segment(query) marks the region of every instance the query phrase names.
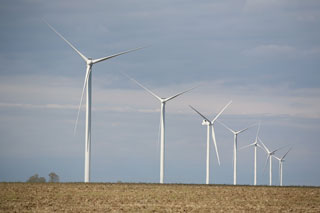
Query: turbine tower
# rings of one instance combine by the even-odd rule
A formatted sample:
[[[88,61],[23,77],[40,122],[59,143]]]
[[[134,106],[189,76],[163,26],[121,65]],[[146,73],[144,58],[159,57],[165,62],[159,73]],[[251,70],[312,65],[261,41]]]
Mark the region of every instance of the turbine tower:
[[[165,170],[164,172],[165,162],[165,106],[167,102],[191,90],[197,87],[194,87],[192,88],[167,98],[162,98],[160,97],[150,90],[134,79],[129,76],[125,74],[128,78],[134,82],[139,86],[145,90],[153,96],[160,101],[161,105],[160,124],[161,139],[160,150],[160,183],[163,184],[164,182]]]
[[[194,108],[190,105],[188,106],[204,119],[202,123],[202,125],[206,125],[207,127],[207,146],[206,165],[206,184],[209,184],[210,174],[210,127],[211,127],[213,143],[214,143],[218,163],[220,166],[220,162],[218,150],[216,142],[214,127],[214,123],[223,112],[232,102],[231,100],[215,117],[212,121],[211,121]]]
[[[251,127],[253,126],[253,125],[241,130],[237,131],[233,130],[230,128],[225,124],[219,121],[218,122],[222,125],[232,133],[233,133],[234,137],[234,141],[233,158],[233,163],[234,171],[233,184],[236,185],[237,183],[237,145],[238,147],[237,142],[237,138],[238,134],[239,134],[245,131]]]
[[[280,186],[283,186],[283,171],[282,173],[283,166],[283,162],[285,161],[284,159],[289,152],[291,151],[292,147],[284,154],[282,158],[277,158],[279,157],[274,156],[279,162],[279,170],[280,182]]]
[[[257,147],[261,148],[262,150],[262,148],[258,143],[258,136],[260,128],[260,124],[262,123],[259,122],[256,136],[255,141],[251,144],[248,145],[241,148],[240,149],[248,148],[249,147],[254,146],[254,185],[258,184],[257,183]]]
[[[271,187],[272,183],[272,157],[274,157],[275,152],[279,150],[280,149],[282,148],[279,148],[272,151],[269,150],[261,140],[262,139],[258,138],[262,145],[263,145],[264,149],[268,156],[266,160],[265,166],[265,168],[269,159],[269,184]]]
[[[48,23],[45,21],[46,24],[61,38],[85,61],[86,65],[86,72],[81,96],[80,101],[77,117],[75,125],[74,132],[75,133],[76,131],[79,115],[84,94],[84,93],[86,89],[86,113],[85,136],[85,165],[84,178],[84,182],[90,182],[90,162],[91,156],[90,158],[91,152],[91,107],[92,79],[92,66],[97,63],[113,58],[117,56],[141,49],[142,47],[122,52],[105,57],[100,58],[96,59],[88,58],[85,56],[77,49],[57,31]]]

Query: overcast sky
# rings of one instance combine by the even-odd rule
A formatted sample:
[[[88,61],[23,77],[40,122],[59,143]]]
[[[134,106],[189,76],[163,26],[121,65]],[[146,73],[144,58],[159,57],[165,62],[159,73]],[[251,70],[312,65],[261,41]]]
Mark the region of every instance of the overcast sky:
[[[166,109],[166,183],[205,183],[206,141],[206,127],[201,125],[202,119],[189,108],[189,103],[211,119],[230,100],[234,101],[219,119],[237,130],[261,121],[260,137],[271,150],[289,144],[276,155],[280,157],[293,145],[284,165],[284,185],[320,185],[320,142],[318,135],[320,128],[320,2],[316,0],[247,0],[209,1],[169,0],[79,1],[3,0],[0,7],[0,181],[24,181],[35,173],[47,177],[50,172],[56,172],[63,181],[83,181],[84,171],[84,129],[85,115],[83,106],[77,133],[74,137],[73,132],[85,71],[85,63],[75,52],[44,23],[44,18],[81,51],[87,57],[98,58],[141,46],[149,47],[93,66],[92,139],[92,182],[159,182],[159,133],[160,102],[120,74],[125,72],[139,81],[160,96],[166,97],[198,85],[197,89],[169,102]],[[216,136],[221,159],[219,168],[213,148],[211,150],[211,183],[231,184],[233,179],[232,157],[233,135],[223,127],[216,123]],[[243,184],[253,184],[253,148],[238,151],[238,183]],[[258,184],[268,184],[268,169],[264,169],[266,154],[258,150]],[[238,137],[239,148],[254,141],[257,128],[253,127]],[[273,160],[273,184],[279,184],[278,162]]]

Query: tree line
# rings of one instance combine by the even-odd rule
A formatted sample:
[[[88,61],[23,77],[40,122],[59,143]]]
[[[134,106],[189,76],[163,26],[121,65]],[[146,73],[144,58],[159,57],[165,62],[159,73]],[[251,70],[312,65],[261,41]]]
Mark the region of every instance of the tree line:
[[[40,177],[38,176],[40,175],[36,174],[32,176],[25,182],[32,183],[45,183],[46,181],[45,177]],[[59,177],[56,173],[52,172],[48,174],[49,177],[48,182],[52,183],[56,183],[60,181],[59,178]]]

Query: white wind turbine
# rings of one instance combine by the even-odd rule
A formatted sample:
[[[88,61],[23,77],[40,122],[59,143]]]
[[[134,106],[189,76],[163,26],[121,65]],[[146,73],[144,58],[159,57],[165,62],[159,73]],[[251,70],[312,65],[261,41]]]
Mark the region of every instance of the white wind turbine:
[[[92,79],[92,66],[97,63],[110,59],[117,56],[141,49],[142,47],[122,52],[105,57],[101,58],[95,59],[88,58],[85,56],[78,50],[67,40],[48,23],[45,21],[48,26],[61,38],[77,53],[78,53],[85,62],[86,64],[86,72],[83,86],[82,91],[77,117],[75,125],[74,132],[75,133],[76,131],[79,115],[84,94],[86,88],[86,113],[85,136],[85,163],[84,182],[90,182],[90,162],[91,156],[90,158],[91,148],[91,107]]]
[[[283,180],[282,182],[283,178],[283,171],[282,173],[283,167],[283,162],[286,160],[284,160],[287,154],[291,151],[292,147],[284,154],[282,158],[277,158],[279,157],[274,156],[279,162],[279,170],[280,182],[280,186],[284,185],[283,184]]]
[[[260,124],[262,123],[259,122],[256,136],[255,141],[251,144],[248,145],[241,148],[240,149],[248,148],[249,147],[254,146],[254,185],[258,184],[257,183],[257,147],[262,148],[258,143],[258,136],[260,128]]]
[[[209,184],[210,174],[210,127],[211,127],[213,143],[214,143],[218,163],[220,166],[220,162],[218,150],[216,142],[214,127],[214,123],[223,112],[232,102],[231,100],[215,117],[212,121],[211,121],[194,108],[193,107],[189,105],[190,108],[192,109],[204,119],[202,123],[202,125],[206,125],[207,127],[207,146],[206,165],[206,184]]]
[[[236,185],[237,183],[237,138],[238,134],[239,134],[245,131],[251,127],[254,125],[252,125],[250,126],[241,130],[237,131],[233,130],[230,128],[225,124],[219,121],[218,122],[222,125],[232,133],[233,133],[234,137],[234,141],[233,158],[233,163],[234,171],[233,184]]]
[[[164,182],[164,177],[165,157],[165,104],[169,101],[193,89],[197,87],[194,87],[185,91],[179,93],[175,95],[171,96],[167,98],[162,98],[157,95],[150,90],[134,79],[129,76],[125,74],[123,75],[125,75],[139,86],[145,90],[160,101],[161,105],[160,124],[161,139],[160,150],[160,183],[163,184]]]
[[[274,150],[272,151],[269,150],[261,140],[259,137],[259,140],[263,146],[265,151],[267,154],[268,155],[266,161],[265,166],[265,168],[269,159],[269,184],[271,187],[272,183],[272,157],[274,157],[275,152],[282,148],[283,147]]]

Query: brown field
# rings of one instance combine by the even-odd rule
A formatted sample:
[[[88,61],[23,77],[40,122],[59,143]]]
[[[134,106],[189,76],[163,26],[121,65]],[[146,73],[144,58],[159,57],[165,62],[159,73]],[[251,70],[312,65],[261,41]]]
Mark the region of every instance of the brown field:
[[[260,186],[256,187],[250,186],[198,185],[167,184],[163,185],[156,184],[94,183],[89,184],[79,183],[0,183],[0,212],[100,212],[219,212],[240,212],[320,212],[320,187],[272,187]]]

